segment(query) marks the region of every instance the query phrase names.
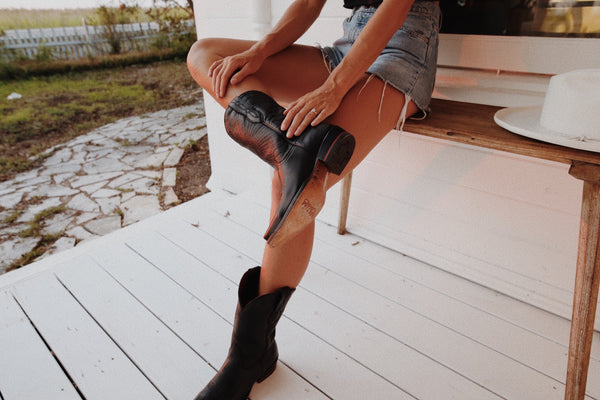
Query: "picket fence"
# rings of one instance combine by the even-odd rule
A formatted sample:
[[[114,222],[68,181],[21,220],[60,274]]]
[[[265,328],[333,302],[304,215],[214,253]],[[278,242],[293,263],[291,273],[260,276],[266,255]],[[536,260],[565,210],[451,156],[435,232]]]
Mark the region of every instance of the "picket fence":
[[[0,57],[7,61],[23,58],[35,59],[39,55],[48,55],[51,59],[66,60],[104,55],[111,53],[112,49],[106,34],[106,27],[100,26],[87,25],[84,20],[83,26],[74,27],[7,30],[0,38]],[[124,24],[115,26],[120,42],[121,52],[149,50],[159,33],[159,25],[153,21],[144,23]],[[188,27],[193,28],[193,21],[189,21]]]

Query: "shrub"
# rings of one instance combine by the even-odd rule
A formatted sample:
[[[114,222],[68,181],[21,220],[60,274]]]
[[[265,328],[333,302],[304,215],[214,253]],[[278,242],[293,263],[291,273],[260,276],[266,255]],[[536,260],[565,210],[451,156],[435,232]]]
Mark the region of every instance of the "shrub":
[[[131,23],[134,15],[139,14],[140,9],[136,4],[128,5],[122,2],[120,8],[112,8],[105,6],[100,6],[96,11],[96,18],[94,21],[95,24],[103,26],[103,32],[102,36],[107,40],[111,48],[111,54],[119,54],[121,51],[121,41],[125,38],[127,38],[127,32],[121,29],[120,25]]]

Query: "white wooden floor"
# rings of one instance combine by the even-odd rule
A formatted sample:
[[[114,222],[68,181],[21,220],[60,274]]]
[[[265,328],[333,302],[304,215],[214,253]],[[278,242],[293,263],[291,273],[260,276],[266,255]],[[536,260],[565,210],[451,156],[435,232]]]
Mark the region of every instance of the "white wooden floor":
[[[267,210],[244,198],[209,194],[160,215],[9,274],[0,277],[0,396],[1,400],[74,399],[156,399],[191,400],[220,366],[228,347],[235,308],[237,282],[245,270],[260,263]],[[333,227],[319,224],[312,262],[300,288],[295,293],[277,329],[281,358],[276,374],[252,391],[251,399],[434,399],[562,399],[570,322],[351,235],[337,236]],[[588,384],[588,399],[600,399],[600,335],[595,335]]]

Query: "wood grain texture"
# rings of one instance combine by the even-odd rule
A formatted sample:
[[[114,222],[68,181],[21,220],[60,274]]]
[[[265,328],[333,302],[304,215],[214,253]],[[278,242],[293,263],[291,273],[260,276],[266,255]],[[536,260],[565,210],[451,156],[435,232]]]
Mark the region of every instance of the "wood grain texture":
[[[580,234],[573,306],[573,316],[571,328],[565,399],[570,400],[579,400],[585,398],[585,393],[593,335],[595,314],[600,280],[600,260],[599,255],[600,245],[600,184],[584,181]],[[597,171],[587,171],[594,176]]]
[[[501,107],[437,99],[432,99],[431,105],[432,113],[424,120],[406,120],[405,130],[409,132],[451,141],[519,154],[569,164],[573,161],[580,161],[595,164],[600,164],[600,153],[573,149],[536,140],[515,134],[497,125],[494,121],[494,115]]]

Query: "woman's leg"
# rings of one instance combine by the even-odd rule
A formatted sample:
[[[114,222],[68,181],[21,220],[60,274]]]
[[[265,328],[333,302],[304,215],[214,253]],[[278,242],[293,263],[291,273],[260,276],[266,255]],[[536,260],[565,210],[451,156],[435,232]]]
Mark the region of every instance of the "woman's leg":
[[[188,65],[193,78],[225,108],[235,96],[250,90],[259,90],[268,94],[283,105],[295,100],[304,94],[319,87],[329,75],[321,53],[317,48],[305,46],[293,46],[267,59],[260,70],[237,85],[230,85],[224,98],[216,98],[212,92],[212,83],[207,74],[210,66],[213,62],[226,56],[239,53],[249,48],[254,42],[225,39],[204,39],[193,46],[188,57]],[[377,78],[369,79],[366,75],[345,97],[338,109],[327,121],[353,134],[356,140],[356,147],[349,164],[340,176],[330,174],[327,178],[327,189],[360,163],[375,146],[397,123],[404,105],[404,95]],[[279,288],[287,286],[294,288],[298,285],[307,267],[311,255],[314,236],[314,222],[309,224],[296,236],[287,242],[276,247],[265,246],[260,279],[260,295],[270,293]],[[271,212],[276,212],[281,194],[280,180],[275,173],[273,184]],[[411,101],[407,110],[407,115],[412,115],[417,109]]]
[[[356,146],[351,160],[341,175],[328,174],[327,181],[327,190],[331,187],[356,167],[383,138],[386,134],[398,124],[404,104],[405,99],[404,94],[389,86],[379,79],[365,76],[345,97],[337,111],[326,122],[336,125],[353,134],[356,140]],[[267,293],[283,286],[296,287],[299,283],[309,262],[314,236],[314,222],[307,226],[295,237],[283,245],[273,248],[266,245],[263,257],[263,271],[261,275],[261,293]],[[272,210],[277,208],[278,179],[275,175],[273,182]],[[405,115],[410,116],[417,111],[416,105],[410,101]]]
[[[193,78],[225,108],[236,96],[250,90],[259,90],[268,94],[283,105],[295,100],[307,92],[320,86],[329,74],[319,49],[307,46],[293,46],[282,52],[267,59],[260,70],[237,85],[230,85],[224,97],[219,99],[213,92],[211,80],[208,76],[208,70],[212,63],[224,57],[247,50],[255,42],[216,38],[218,39],[203,39],[193,46],[188,56],[188,66]],[[275,249],[268,246],[263,260],[259,287],[261,296],[284,286],[295,288],[305,272],[312,250],[313,237],[311,228],[315,224],[310,224],[310,228],[303,231],[303,235]],[[271,207],[272,213],[276,212],[281,194],[279,183],[279,178],[275,175],[273,180],[272,203]]]
[[[247,271],[241,279],[238,291],[238,303],[232,336],[232,343],[226,360],[217,374],[198,395],[195,400],[239,400],[247,398],[254,383],[266,379],[275,369],[278,358],[277,346],[275,340],[275,327],[292,293],[306,271],[312,250],[315,224],[313,219],[294,237],[275,247],[265,246],[262,266]],[[366,75],[347,95],[336,112],[328,121],[353,134],[356,140],[356,148],[342,175],[353,169],[396,123],[404,104],[404,96],[377,79],[368,79]],[[319,50],[314,48],[302,46],[292,46],[265,61],[261,69],[237,85],[229,85],[225,96],[216,100],[225,107],[237,96],[250,90],[261,90],[283,105],[318,87],[326,80],[328,73]],[[188,62],[191,73],[201,86],[214,96],[211,80],[207,73],[211,64],[222,57],[241,52],[251,46],[251,42],[213,39],[200,42],[193,47],[188,58]],[[278,212],[283,180],[278,175],[282,168],[277,168],[273,178],[271,211],[272,217]],[[319,168],[318,176],[312,175],[312,183],[325,182],[328,189],[337,179],[332,176],[330,182],[325,168]],[[408,112],[413,113],[415,107],[411,105]]]
[[[319,87],[329,75],[319,48],[310,46],[294,45],[283,51],[268,58],[257,73],[248,77],[238,84],[229,86],[224,97],[218,98],[213,92],[212,83],[208,75],[208,70],[212,63],[225,57],[243,52],[251,47],[256,42],[234,39],[209,38],[200,40],[193,45],[188,55],[188,67],[193,78],[218,102],[225,108],[237,96],[249,90],[258,90],[268,94],[283,106],[304,94]]]

